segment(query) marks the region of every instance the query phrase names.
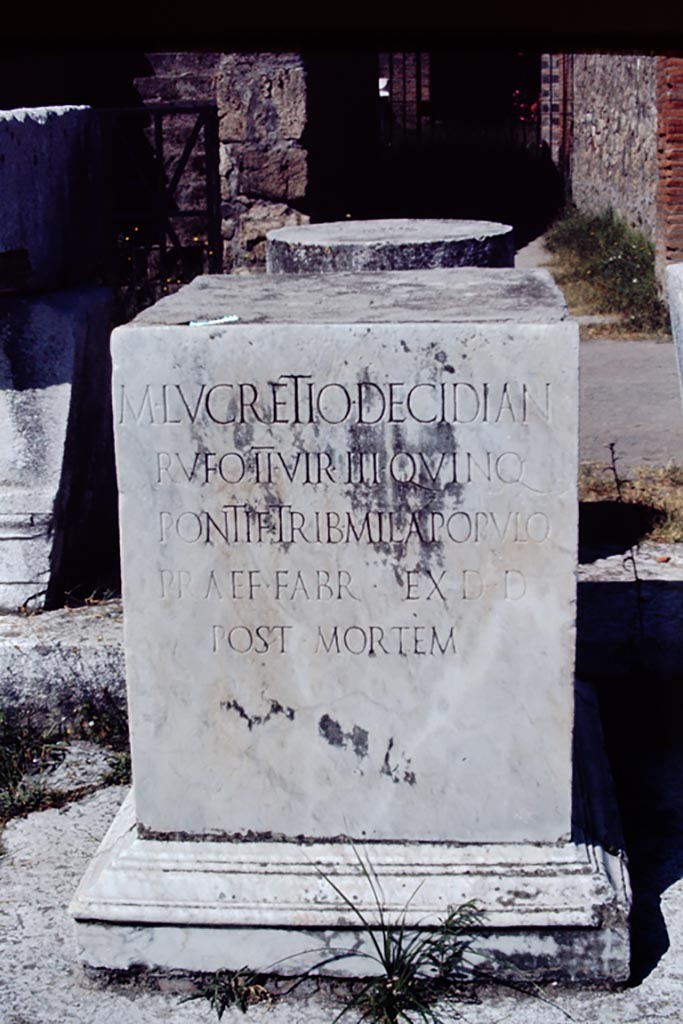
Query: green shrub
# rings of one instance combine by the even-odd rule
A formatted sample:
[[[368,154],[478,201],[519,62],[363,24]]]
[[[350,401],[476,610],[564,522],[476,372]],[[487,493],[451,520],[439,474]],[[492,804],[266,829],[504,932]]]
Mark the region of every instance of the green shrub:
[[[394,1024],[420,1022],[424,1024],[446,1024],[436,1005],[439,999],[462,993],[462,986],[484,974],[485,957],[470,951],[475,931],[481,927],[484,915],[473,902],[449,907],[445,919],[430,928],[408,925],[407,918],[413,896],[393,919],[386,911],[379,877],[368,858],[364,858],[354,847],[361,875],[368,881],[377,918],[373,923],[355,901],[343,892],[332,877],[317,869],[356,920],[359,934],[368,941],[368,948],[326,948],[308,950],[315,958],[313,965],[278,994],[286,997],[308,978],[332,964],[348,958],[367,961],[372,970],[372,975],[357,979],[354,993],[349,992],[346,1002],[330,1023],[336,1024],[350,1011],[357,1013],[356,1024]],[[245,966],[236,971],[222,970],[206,979],[195,992],[183,998],[182,1002],[205,999],[220,1021],[225,1011],[235,1006],[245,1013],[252,1004],[275,998],[267,983],[278,977],[274,973],[286,960],[281,960],[260,971]]]
[[[597,214],[583,213],[571,208],[551,229],[546,238],[546,247],[561,258],[570,277],[578,278],[590,287],[597,311],[601,313],[619,313],[634,330],[667,331],[669,324],[667,308],[661,297],[655,273],[655,247],[639,232],[630,227],[610,210]]]

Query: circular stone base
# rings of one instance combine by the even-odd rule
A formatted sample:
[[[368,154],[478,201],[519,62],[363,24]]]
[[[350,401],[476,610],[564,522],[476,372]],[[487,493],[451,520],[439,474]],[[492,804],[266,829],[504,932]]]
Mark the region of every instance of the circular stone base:
[[[343,221],[281,228],[267,232],[267,272],[291,274],[431,269],[465,266],[490,267],[512,267],[514,263],[513,231],[510,225],[486,221],[443,219],[388,219],[361,221]]]

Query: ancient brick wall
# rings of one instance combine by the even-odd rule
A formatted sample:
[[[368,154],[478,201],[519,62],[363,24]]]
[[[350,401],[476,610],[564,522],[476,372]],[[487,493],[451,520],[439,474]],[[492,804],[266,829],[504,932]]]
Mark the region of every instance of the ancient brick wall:
[[[580,210],[600,212],[611,206],[618,215],[654,242],[656,237],[658,164],[657,159],[657,58],[653,56],[597,54],[576,54],[573,58],[573,124],[571,161],[571,197]]]
[[[658,176],[656,200],[657,204],[656,257],[658,275],[662,281],[664,265],[683,260],[683,58],[661,56],[656,58],[656,82],[658,113]]]
[[[573,54],[541,54],[540,128],[541,138],[547,147],[552,160],[565,180],[569,175],[569,157],[571,149],[572,125],[572,78]]]
[[[561,137],[561,113],[564,108],[564,100],[563,83],[561,68],[566,55],[549,53],[541,55],[541,91],[540,104],[541,138],[547,144],[552,159],[557,167],[560,163]]]
[[[308,219],[297,208],[305,198],[308,180],[306,151],[302,139],[306,124],[306,79],[303,60],[299,54],[235,53],[223,55],[217,69],[216,90],[219,117],[220,173],[222,182],[224,258],[224,269],[262,269],[265,262],[265,233],[271,228],[302,223]]]

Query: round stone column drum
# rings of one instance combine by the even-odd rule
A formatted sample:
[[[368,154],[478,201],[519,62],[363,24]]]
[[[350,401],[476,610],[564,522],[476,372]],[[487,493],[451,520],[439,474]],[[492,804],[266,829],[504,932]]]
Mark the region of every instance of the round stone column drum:
[[[487,267],[511,267],[515,264],[512,226],[496,222],[452,219],[386,219],[378,220],[333,222],[281,228],[267,232],[267,272],[292,274],[452,268],[464,266]]]

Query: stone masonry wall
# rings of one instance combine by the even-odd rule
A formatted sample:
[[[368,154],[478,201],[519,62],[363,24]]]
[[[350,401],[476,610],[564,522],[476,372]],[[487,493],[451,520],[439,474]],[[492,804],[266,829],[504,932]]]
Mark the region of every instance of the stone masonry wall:
[[[216,105],[216,76],[221,54],[217,52],[185,52],[145,53],[149,73],[135,79],[136,90],[146,106],[167,105]],[[175,198],[180,208],[202,209],[206,202],[206,156],[205,143],[202,139],[193,150],[187,170],[181,176],[175,191]],[[178,112],[164,120],[164,171],[167,181],[171,178],[196,120],[196,114]],[[183,245],[190,245],[206,232],[205,219],[185,217],[173,219],[173,227]],[[154,131],[149,127],[147,136],[151,147],[154,143]]]
[[[136,88],[145,104],[216,103],[219,121],[223,254],[224,271],[265,269],[265,233],[272,228],[302,223],[309,219],[299,210],[307,190],[307,153],[301,139],[306,125],[306,81],[303,60],[299,54],[260,52],[188,52],[146,53],[150,74],[136,79]],[[200,202],[205,170],[198,154],[196,166],[182,179],[179,199],[186,204]],[[169,168],[178,159],[187,130],[181,115],[176,115],[178,141],[168,136]],[[184,233],[190,239],[195,230],[194,224],[184,225]]]
[[[216,94],[219,118],[220,166],[223,207],[224,266],[226,271],[263,269],[265,262],[265,233],[272,228],[301,224],[309,219],[296,208],[304,200],[308,183],[307,154],[301,140],[306,126],[306,82],[303,61],[299,54],[235,53],[224,55],[217,71]]]
[[[657,118],[656,57],[635,55],[575,54],[573,62],[573,135],[571,161],[571,188],[573,201],[580,210],[598,212],[612,207],[618,215],[654,242],[656,237],[658,168],[657,163]]]

